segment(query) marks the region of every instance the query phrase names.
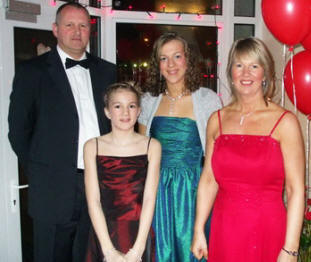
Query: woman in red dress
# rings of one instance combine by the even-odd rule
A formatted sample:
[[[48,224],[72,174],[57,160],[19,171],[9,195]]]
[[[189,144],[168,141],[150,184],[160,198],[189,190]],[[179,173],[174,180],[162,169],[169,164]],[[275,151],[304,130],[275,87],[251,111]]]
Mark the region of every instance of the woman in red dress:
[[[207,156],[199,184],[197,202],[197,208],[192,247],[192,251],[197,258],[205,257],[210,262],[297,262],[299,242],[303,218],[304,206],[304,148],[300,127],[296,116],[271,101],[274,90],[274,81],[275,75],[273,58],[265,45],[261,40],[254,38],[237,40],[233,45],[229,54],[227,73],[234,99],[229,105],[212,115],[207,126]],[[214,204],[209,246],[208,251],[204,234],[204,224]],[[283,193],[284,185],[287,198],[287,209],[283,202]]]

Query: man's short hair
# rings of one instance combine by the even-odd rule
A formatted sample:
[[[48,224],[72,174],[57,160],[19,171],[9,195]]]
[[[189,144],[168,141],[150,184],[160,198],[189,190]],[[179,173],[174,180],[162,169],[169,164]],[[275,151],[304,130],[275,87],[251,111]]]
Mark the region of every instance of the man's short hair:
[[[90,15],[88,11],[84,6],[79,3],[75,2],[71,2],[64,4],[59,7],[56,12],[56,14],[55,23],[58,24],[61,14],[62,10],[67,7],[69,6],[72,7],[79,9],[80,9],[84,10],[88,17],[90,18]]]

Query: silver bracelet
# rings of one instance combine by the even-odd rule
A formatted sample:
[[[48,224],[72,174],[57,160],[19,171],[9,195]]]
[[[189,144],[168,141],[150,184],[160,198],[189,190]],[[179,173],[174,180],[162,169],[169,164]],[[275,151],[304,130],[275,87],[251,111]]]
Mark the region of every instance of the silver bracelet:
[[[282,249],[284,251],[289,255],[297,257],[299,256],[299,252],[297,251],[292,251],[286,250],[283,246]]]

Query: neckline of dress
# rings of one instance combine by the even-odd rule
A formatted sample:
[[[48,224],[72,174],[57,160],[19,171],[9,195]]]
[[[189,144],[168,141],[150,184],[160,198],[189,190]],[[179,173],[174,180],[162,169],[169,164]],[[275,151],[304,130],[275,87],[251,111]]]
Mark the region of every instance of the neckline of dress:
[[[140,157],[146,157],[149,155],[147,154],[142,154],[127,156],[119,156],[105,155],[101,155],[97,154],[96,157],[100,157],[115,158],[125,158]]]
[[[159,115],[155,115],[154,118],[157,118],[155,117],[160,118],[169,118],[180,119],[184,119],[189,120],[195,122],[197,121],[193,119],[188,117],[183,117],[169,116]]]
[[[278,143],[279,144],[281,143],[270,135],[264,135],[248,134],[233,134],[227,133],[229,134],[224,133],[222,134],[220,134],[215,140],[215,141],[219,139],[218,138],[226,136],[233,136],[248,137],[256,137],[269,138]]]

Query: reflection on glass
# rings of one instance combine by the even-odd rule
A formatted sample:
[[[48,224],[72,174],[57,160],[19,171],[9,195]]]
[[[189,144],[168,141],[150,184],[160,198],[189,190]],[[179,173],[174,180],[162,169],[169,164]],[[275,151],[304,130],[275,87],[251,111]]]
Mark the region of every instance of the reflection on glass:
[[[91,16],[91,29],[89,46],[91,54],[100,57],[101,55],[100,41],[101,29],[101,17]]]
[[[62,0],[60,1],[67,2],[72,2],[81,3],[83,5],[87,6],[100,8],[101,6],[101,1],[104,1],[102,0],[79,0],[81,1],[77,0]]]
[[[222,15],[222,0],[191,0],[193,1],[185,0],[169,0],[165,1],[161,0],[112,0],[113,9],[119,10],[142,11],[166,12],[171,13],[188,13],[218,15]]]
[[[56,39],[53,35],[52,31],[20,28],[14,28],[14,39],[22,39],[15,42],[15,57],[16,65],[20,62],[31,58],[37,55],[40,55],[47,51],[56,46]],[[101,53],[100,44],[100,37],[101,31],[100,24],[101,26],[100,17],[91,16],[91,30],[89,46],[89,52],[93,55],[100,57]]]
[[[97,8],[101,7],[101,0],[89,0],[89,6],[93,7],[97,7]]]
[[[43,53],[49,49],[44,48],[53,48],[56,44],[56,40],[53,35],[52,31],[44,30],[30,29],[14,27],[14,40],[15,62],[15,66],[19,64],[22,61],[26,60]]]
[[[141,24],[117,23],[116,27],[117,31],[117,57],[118,79],[120,81],[126,81],[133,80],[142,86],[144,83],[147,75],[149,59],[152,51],[152,47],[154,42],[159,36],[165,32],[176,32],[184,37],[200,58],[201,78],[202,86],[208,87],[214,90],[217,90],[217,33],[218,31],[217,27],[188,26],[170,25]]]
[[[234,24],[234,40],[236,40],[240,39],[254,36],[255,30],[255,25],[251,24]]]
[[[254,17],[255,15],[255,0],[235,0],[234,3],[234,16],[249,17]]]

